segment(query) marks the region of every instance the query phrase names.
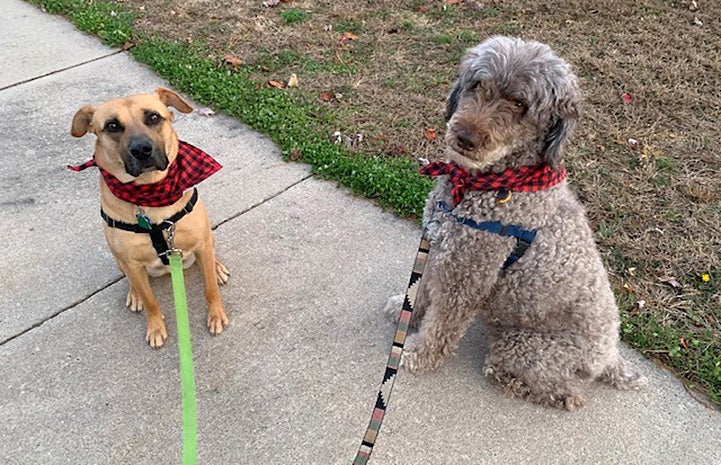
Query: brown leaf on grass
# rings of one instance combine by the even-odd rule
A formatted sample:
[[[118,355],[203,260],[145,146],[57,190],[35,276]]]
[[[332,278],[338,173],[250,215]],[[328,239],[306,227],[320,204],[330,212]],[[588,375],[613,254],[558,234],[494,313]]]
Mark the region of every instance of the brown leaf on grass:
[[[342,43],[343,42],[344,42],[352,40],[358,40],[359,38],[359,36],[350,32],[346,31],[345,33],[344,31],[342,38],[340,39]]]
[[[630,284],[628,283],[624,283],[622,287],[627,293],[632,294],[633,292],[633,290]]]
[[[437,133],[436,129],[432,128],[426,128],[424,134],[424,135],[427,140],[432,142],[436,140],[437,134]]]
[[[688,341],[684,338],[683,337],[679,337],[678,339],[679,345],[685,349],[688,349],[689,347]]]
[[[324,91],[320,93],[320,100],[324,102],[330,102],[333,100],[334,96],[334,94],[332,92]]]
[[[460,0],[446,0],[443,2],[447,5],[458,5],[460,4]]]
[[[421,13],[426,13],[428,11],[429,7],[424,5],[418,8],[418,11]]]
[[[227,65],[229,65],[230,69],[235,72],[236,71],[238,67],[243,65],[243,61],[232,55],[226,55],[223,59],[223,63]]]
[[[297,75],[294,73],[292,73],[286,85],[288,87],[298,87],[299,85],[299,81]]]
[[[272,87],[282,89],[286,87],[285,83],[279,81],[273,80],[269,80],[268,82],[267,80],[266,87],[268,88]]]
[[[296,161],[302,158],[302,151],[297,148],[292,148],[289,153],[289,157],[291,161]]]
[[[135,46],[135,42],[131,40],[127,41],[120,47],[120,50],[125,51],[126,51],[134,47]]]
[[[622,101],[624,104],[628,104],[632,103],[634,99],[632,95],[629,93],[623,93],[621,96]]]

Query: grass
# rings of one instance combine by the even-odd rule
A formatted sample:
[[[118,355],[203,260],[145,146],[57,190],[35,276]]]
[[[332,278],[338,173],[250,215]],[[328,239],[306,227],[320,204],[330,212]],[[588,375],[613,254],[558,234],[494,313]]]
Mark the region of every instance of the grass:
[[[721,6],[707,2],[699,11],[689,12],[687,2],[641,0],[608,8],[605,2],[573,0],[479,2],[465,1],[453,6],[439,0],[416,0],[343,2],[298,0],[267,9],[255,0],[192,2],[172,2],[173,16],[168,14],[169,3],[144,1],[31,0],[48,11],[69,17],[80,29],[97,35],[115,47],[132,38],[136,45],[129,52],[194,99],[236,117],[274,140],[287,158],[292,152],[319,176],[335,180],[403,216],[418,217],[431,182],[416,174],[415,157],[435,158],[442,151],[443,103],[463,51],[491,33],[514,34],[548,43],[571,63],[582,81],[586,110],[567,160],[574,189],[587,208],[621,311],[623,340],[672,369],[685,381],[721,405],[721,177],[721,155],[715,144],[721,111],[721,39],[693,20],[712,25],[721,14]],[[267,80],[286,81],[293,72],[299,76],[301,87],[292,89],[265,88]],[[364,135],[363,142],[352,146],[332,143],[332,132]],[[247,63],[234,72],[222,66],[220,57],[233,53]],[[424,138],[427,129],[437,130],[438,139]],[[620,102],[624,92],[634,96],[631,104]],[[638,139],[640,149],[628,147],[630,138]],[[358,37],[340,40],[345,31]],[[667,34],[670,23],[676,34]]]
[[[285,25],[289,25],[302,22],[308,19],[310,15],[307,11],[294,9],[282,11],[280,15]]]
[[[173,85],[199,101],[240,119],[250,127],[270,136],[287,158],[292,150],[313,167],[315,175],[336,180],[359,195],[375,199],[382,205],[404,216],[419,215],[431,183],[417,174],[414,164],[409,160],[350,156],[348,151],[328,140],[321,128],[335,125],[332,114],[321,107],[276,89],[259,87],[243,73],[235,73],[220,67],[212,60],[206,58],[206,50],[202,47],[193,47],[157,39],[150,39],[139,43],[132,49],[133,56],[148,65]]]

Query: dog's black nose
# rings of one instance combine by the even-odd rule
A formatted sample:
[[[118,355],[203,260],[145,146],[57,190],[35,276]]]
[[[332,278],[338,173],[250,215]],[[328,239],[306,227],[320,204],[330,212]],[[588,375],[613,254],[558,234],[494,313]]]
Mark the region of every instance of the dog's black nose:
[[[153,146],[151,141],[147,139],[136,139],[131,141],[128,147],[128,150],[131,156],[141,161],[146,160],[152,155],[153,151]]]
[[[480,142],[480,138],[474,132],[463,130],[458,130],[456,133],[456,138],[458,146],[463,150],[471,151],[477,148]]]

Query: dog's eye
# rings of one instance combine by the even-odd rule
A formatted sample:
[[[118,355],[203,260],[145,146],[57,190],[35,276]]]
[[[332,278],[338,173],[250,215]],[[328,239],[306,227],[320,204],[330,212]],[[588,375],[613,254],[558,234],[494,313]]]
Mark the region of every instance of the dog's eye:
[[[150,126],[151,125],[155,125],[161,122],[162,121],[162,117],[157,113],[153,112],[148,112],[145,116],[145,124]]]
[[[123,128],[118,121],[113,119],[106,122],[104,126],[104,131],[108,133],[117,133],[122,132]]]
[[[522,101],[516,100],[515,99],[511,101],[516,111],[517,111],[522,114],[526,112],[528,108],[526,104]]]

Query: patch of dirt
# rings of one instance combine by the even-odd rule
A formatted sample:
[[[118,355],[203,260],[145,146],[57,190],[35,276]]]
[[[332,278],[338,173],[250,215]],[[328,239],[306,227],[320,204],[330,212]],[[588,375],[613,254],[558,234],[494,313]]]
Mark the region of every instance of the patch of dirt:
[[[581,80],[585,103],[584,114],[567,157],[571,183],[588,210],[617,293],[623,293],[622,306],[635,326],[649,318],[685,340],[700,339],[708,343],[713,357],[721,361],[721,154],[718,147],[721,106],[721,2],[657,0],[613,1],[550,0],[539,2],[517,0],[457,1],[411,0],[350,2],[295,0],[265,8],[263,0],[167,0],[163,2],[127,0],[122,3],[139,12],[137,27],[146,33],[187,42],[203,41],[220,59],[229,54],[243,61],[257,81],[287,81],[294,72],[300,81],[296,91],[334,109],[340,125],[328,131],[364,137],[353,148],[361,153],[391,157],[435,158],[442,152],[444,101],[463,51],[493,34],[514,35],[547,43],[572,65]],[[666,357],[675,347],[657,349]],[[721,374],[715,387],[721,394]],[[669,276],[680,286],[667,285]]]

